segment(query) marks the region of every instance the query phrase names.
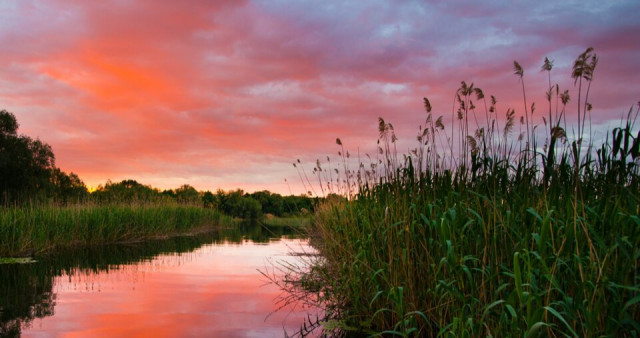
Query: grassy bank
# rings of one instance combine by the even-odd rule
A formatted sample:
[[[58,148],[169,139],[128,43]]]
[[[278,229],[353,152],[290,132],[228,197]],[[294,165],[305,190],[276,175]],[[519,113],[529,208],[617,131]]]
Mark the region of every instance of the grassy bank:
[[[27,255],[46,251],[61,247],[76,245],[88,245],[143,240],[158,237],[190,232],[204,227],[228,224],[232,222],[230,218],[217,211],[196,206],[166,205],[100,205],[86,204],[69,206],[33,206],[4,208],[0,214],[0,257]]]
[[[317,246],[323,256],[301,280],[306,289],[315,291],[329,316],[324,329],[389,336],[582,336],[640,336],[640,134],[633,127],[639,111],[630,111],[625,124],[614,130],[602,145],[586,145],[586,123],[591,105],[583,87],[578,88],[578,127],[568,138],[565,112],[570,96],[549,84],[549,110],[543,125],[534,125],[533,110],[526,103],[517,139],[510,136],[517,118],[509,108],[504,119],[497,119],[495,98],[486,106],[482,91],[464,83],[458,91],[452,126],[445,128],[442,119],[432,118],[430,102],[425,99],[427,118],[418,136],[419,146],[403,157],[394,152],[396,140],[392,125],[380,119],[379,158],[349,171],[349,161],[343,158],[342,185],[333,189],[347,193],[358,192],[349,200],[331,200],[316,210],[314,230],[319,239]],[[582,85],[590,84],[597,59],[589,49],[576,60],[573,77]],[[524,81],[522,69],[515,63],[516,74]],[[542,70],[552,70],[546,60]],[[324,171],[318,166],[320,180]]]

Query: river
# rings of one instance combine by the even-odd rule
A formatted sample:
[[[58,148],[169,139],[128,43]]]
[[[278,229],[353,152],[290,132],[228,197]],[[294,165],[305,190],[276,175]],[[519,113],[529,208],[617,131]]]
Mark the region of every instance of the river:
[[[304,264],[305,254],[314,253],[306,238],[282,227],[270,228],[257,224],[244,224],[237,227],[196,236],[189,236],[139,243],[80,248],[64,251],[45,257],[36,257],[37,262],[29,264],[0,264],[0,336],[85,336],[98,337],[131,336],[176,337],[202,336],[211,337],[280,337],[295,334],[308,318],[316,318],[318,311],[297,302],[285,302],[287,295],[260,273],[278,273],[273,267]]]

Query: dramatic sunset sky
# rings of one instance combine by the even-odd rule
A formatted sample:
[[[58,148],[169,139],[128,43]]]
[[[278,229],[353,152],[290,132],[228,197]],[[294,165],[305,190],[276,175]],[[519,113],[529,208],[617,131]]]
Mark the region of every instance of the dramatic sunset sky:
[[[287,179],[294,194],[302,192],[297,172],[290,163],[300,159],[309,171],[315,159],[337,154],[336,136],[354,153],[375,147],[378,116],[394,123],[400,140],[413,141],[419,124],[425,119],[421,97],[430,97],[436,115],[450,116],[453,95],[462,80],[474,83],[499,100],[498,112],[501,117],[509,106],[522,113],[521,84],[512,71],[514,59],[524,66],[527,91],[542,112],[545,106],[546,74],[539,71],[545,56],[555,61],[552,80],[576,96],[570,105],[570,119],[575,117],[577,95],[569,75],[572,62],[586,47],[593,46],[600,59],[591,91],[595,127],[611,126],[640,99],[640,1],[467,1],[310,1],[298,0],[252,1],[230,0],[190,1],[129,0],[107,1],[61,0],[39,1],[0,1],[0,107],[16,114],[22,133],[42,139],[53,147],[59,168],[77,173],[89,186],[130,178],[161,188],[174,188],[187,182],[200,190],[242,188],[249,191],[266,189],[288,194]]]

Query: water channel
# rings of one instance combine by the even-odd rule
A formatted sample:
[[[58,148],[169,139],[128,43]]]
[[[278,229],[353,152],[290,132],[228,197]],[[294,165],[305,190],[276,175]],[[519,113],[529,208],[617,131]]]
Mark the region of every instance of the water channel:
[[[0,336],[81,336],[102,337],[125,336],[181,337],[196,336],[219,337],[279,337],[296,333],[306,319],[315,315],[314,310],[295,302],[283,305],[283,292],[259,272],[273,273],[276,265],[301,264],[305,256],[299,253],[313,253],[308,241],[294,231],[279,227],[271,228],[258,224],[243,224],[231,229],[222,230],[202,235],[179,237],[163,240],[75,249],[44,257],[36,257],[37,262],[29,264],[0,264]]]

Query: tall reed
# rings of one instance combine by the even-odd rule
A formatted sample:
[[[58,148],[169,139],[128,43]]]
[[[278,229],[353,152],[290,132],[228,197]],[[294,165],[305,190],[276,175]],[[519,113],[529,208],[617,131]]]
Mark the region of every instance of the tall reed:
[[[393,126],[380,118],[379,154],[354,170],[333,173],[341,179],[335,181],[319,163],[314,171],[326,191],[347,194],[348,199],[331,198],[316,210],[313,230],[319,239],[316,244],[322,256],[303,279],[315,281],[310,289],[330,316],[324,327],[341,333],[357,332],[383,336],[640,336],[640,135],[635,127],[639,109],[630,110],[623,125],[613,130],[600,146],[582,144],[586,121],[592,106],[587,97],[598,58],[590,47],[577,58],[572,75],[578,86],[578,133],[569,137],[566,131],[569,92],[551,84],[552,62],[546,59],[542,69],[549,72],[548,113],[540,130],[533,119],[536,104],[526,107],[520,122],[527,128],[515,137],[510,136],[517,124],[515,110],[507,109],[502,123],[497,117],[496,99],[491,95],[489,106],[481,89],[463,82],[456,94],[451,131],[458,130],[457,135],[447,133],[442,117],[434,118],[429,100],[425,98],[426,121],[417,134],[419,145],[408,154],[398,156]],[[524,82],[524,71],[516,61],[516,75]],[[341,157],[346,153],[339,141]],[[486,122],[476,116],[483,112]]]

